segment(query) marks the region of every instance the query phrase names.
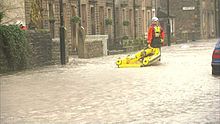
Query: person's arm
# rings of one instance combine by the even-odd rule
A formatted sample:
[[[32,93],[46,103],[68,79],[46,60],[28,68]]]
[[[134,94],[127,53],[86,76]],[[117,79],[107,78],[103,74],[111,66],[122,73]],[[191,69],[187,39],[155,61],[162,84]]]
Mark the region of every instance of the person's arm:
[[[164,43],[164,39],[165,35],[163,29],[161,27],[161,35],[160,33],[161,41],[162,45]]]
[[[163,29],[161,29],[161,32],[160,36],[161,34],[161,39],[165,40],[164,39],[165,35]]]
[[[147,40],[148,44],[151,44],[152,40],[152,28],[151,26],[148,30],[148,36]]]

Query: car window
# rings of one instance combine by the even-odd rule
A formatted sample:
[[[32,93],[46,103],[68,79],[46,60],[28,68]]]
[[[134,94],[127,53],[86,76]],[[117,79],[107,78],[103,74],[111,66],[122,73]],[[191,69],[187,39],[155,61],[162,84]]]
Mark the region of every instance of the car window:
[[[215,48],[220,48],[220,38],[216,44]]]

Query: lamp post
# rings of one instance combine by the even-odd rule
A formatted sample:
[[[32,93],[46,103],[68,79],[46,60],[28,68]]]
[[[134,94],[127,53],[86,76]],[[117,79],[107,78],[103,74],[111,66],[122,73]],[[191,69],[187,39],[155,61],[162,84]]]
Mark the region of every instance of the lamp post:
[[[134,19],[133,17],[134,21],[134,37],[136,40],[136,4],[135,0],[133,0],[133,11]]]
[[[215,16],[216,20],[215,18],[216,30],[216,37],[219,38],[220,38],[220,23],[219,25],[220,21],[220,13],[219,15],[220,11],[219,13],[220,9],[220,1],[219,0],[215,0]]]
[[[155,15],[157,18],[157,0],[153,1],[155,2],[154,7],[155,5],[154,9],[155,7]]]
[[[63,17],[64,19],[63,8],[63,0],[59,0],[60,8],[60,52],[61,64],[64,65],[66,64],[65,57],[66,59],[65,54],[65,42],[64,27],[64,21]]]
[[[84,53],[84,49],[85,37],[86,33],[84,28],[83,27],[81,23],[81,21],[79,22],[78,35],[78,57],[80,58],[84,58],[85,57]],[[82,1],[78,0],[78,15],[81,19],[81,2]]]
[[[113,41],[114,39],[114,44],[115,46],[116,38],[116,19],[115,6],[115,0],[113,0],[113,27],[114,25],[113,33],[114,31],[113,35],[114,33],[113,39],[114,37]]]
[[[169,0],[167,0],[167,34],[168,46],[171,46],[170,35],[170,26],[169,13]]]

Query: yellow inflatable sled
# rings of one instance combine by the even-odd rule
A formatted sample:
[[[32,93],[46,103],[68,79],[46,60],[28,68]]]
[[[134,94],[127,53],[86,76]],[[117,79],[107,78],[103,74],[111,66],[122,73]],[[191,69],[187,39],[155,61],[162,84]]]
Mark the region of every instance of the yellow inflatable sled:
[[[150,65],[158,61],[160,61],[161,54],[160,52],[160,48],[147,48],[145,49],[144,49],[138,52],[133,56],[128,55],[127,57],[120,59],[120,58],[116,61],[116,65],[120,68],[137,67],[142,67]]]

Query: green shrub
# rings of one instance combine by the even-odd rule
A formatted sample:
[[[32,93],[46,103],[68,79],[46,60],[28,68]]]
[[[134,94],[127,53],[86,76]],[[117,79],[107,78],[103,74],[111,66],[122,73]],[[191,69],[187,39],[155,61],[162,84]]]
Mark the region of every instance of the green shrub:
[[[123,26],[127,26],[131,23],[129,21],[123,21]]]
[[[130,38],[126,35],[122,37],[122,40],[128,40]]]
[[[81,20],[81,18],[77,16],[73,16],[72,18],[71,16],[71,21],[74,23],[79,23]]]
[[[25,31],[21,30],[20,29],[17,25],[10,25],[8,26],[4,25],[0,25],[0,42],[2,42],[0,48],[1,49],[3,50],[3,54],[4,54],[7,60],[9,70],[20,70],[26,68],[28,63],[28,55],[29,57],[28,49],[28,45],[26,37],[26,35]]]
[[[105,19],[105,24],[108,25],[112,25],[112,19],[108,18]]]

